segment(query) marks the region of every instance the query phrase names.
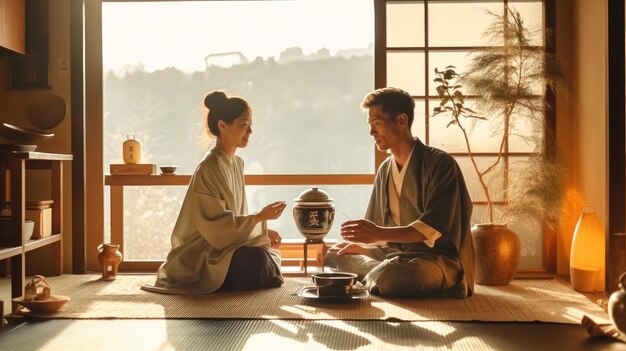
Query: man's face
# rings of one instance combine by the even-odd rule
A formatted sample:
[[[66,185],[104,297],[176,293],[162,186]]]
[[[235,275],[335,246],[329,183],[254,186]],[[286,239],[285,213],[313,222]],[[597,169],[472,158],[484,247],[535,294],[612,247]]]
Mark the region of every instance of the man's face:
[[[394,120],[392,120],[389,114],[382,112],[382,107],[379,105],[368,108],[368,123],[370,127],[370,134],[373,138],[379,151],[384,151],[394,147],[400,140],[402,133],[402,122],[406,118],[401,118],[402,114]]]

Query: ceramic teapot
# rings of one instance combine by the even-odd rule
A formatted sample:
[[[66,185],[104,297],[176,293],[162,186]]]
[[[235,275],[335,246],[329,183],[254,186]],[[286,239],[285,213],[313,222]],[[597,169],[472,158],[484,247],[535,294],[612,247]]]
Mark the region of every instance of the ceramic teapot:
[[[120,251],[118,251],[120,245],[108,243],[104,243],[99,245],[97,249],[99,253],[98,256],[98,260],[102,267],[102,280],[115,280],[117,276],[118,267],[121,262],[123,257]]]
[[[333,222],[335,211],[334,200],[325,192],[316,187],[301,192],[298,198],[294,200],[293,216],[297,227],[301,234],[309,241],[321,241],[327,234],[330,230]]]
[[[625,334],[626,332],[626,273],[623,273],[620,278],[619,290],[616,291],[611,294],[608,303],[608,310],[610,318],[614,325],[619,331],[620,333]]]

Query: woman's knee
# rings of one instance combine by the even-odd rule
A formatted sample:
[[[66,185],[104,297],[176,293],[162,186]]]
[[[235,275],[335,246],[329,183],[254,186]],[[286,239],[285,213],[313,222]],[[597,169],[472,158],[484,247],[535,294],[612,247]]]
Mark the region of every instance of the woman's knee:
[[[249,267],[257,267],[262,265],[269,259],[271,259],[267,253],[263,248],[253,247],[244,246],[236,249],[230,262],[237,262],[235,263],[243,264]]]

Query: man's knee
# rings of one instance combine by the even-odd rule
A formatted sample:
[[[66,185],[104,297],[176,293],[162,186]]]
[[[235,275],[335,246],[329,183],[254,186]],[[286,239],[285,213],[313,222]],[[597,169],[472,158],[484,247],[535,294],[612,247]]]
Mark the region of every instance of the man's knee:
[[[401,261],[396,259],[386,261],[365,277],[367,287],[373,292],[385,297],[426,297],[440,294],[445,288],[443,272],[434,262],[420,259],[413,262]]]

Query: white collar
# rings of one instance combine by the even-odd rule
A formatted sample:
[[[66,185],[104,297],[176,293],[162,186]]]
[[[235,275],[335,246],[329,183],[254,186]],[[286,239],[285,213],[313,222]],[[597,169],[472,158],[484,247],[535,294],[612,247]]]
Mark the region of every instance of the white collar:
[[[401,170],[399,170],[397,163],[393,155],[391,155],[391,175],[395,188],[398,197],[400,197],[403,181],[409,165],[414,148],[413,148],[407,158]]]

